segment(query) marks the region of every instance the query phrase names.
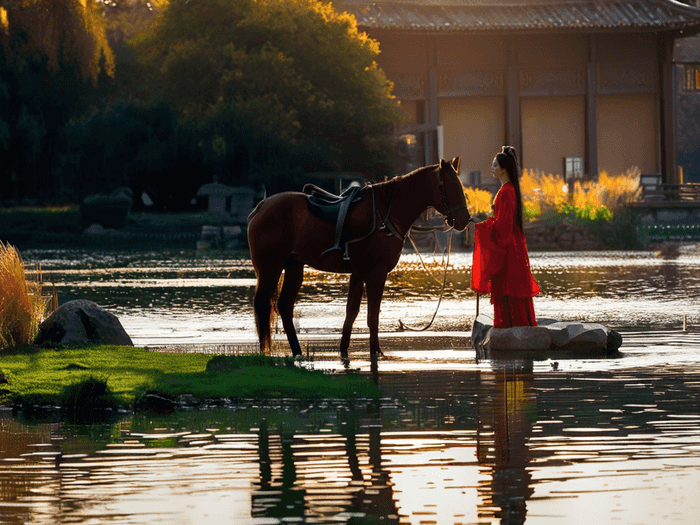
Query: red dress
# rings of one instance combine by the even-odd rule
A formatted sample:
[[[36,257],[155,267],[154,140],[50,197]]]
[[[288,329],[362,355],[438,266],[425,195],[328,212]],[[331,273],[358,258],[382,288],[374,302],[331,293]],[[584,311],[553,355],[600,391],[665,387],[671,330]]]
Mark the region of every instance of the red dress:
[[[506,182],[497,193],[494,203],[494,217],[475,225],[475,243],[473,255],[472,278],[472,289],[480,294],[491,293],[491,302],[494,306],[494,328],[504,328],[514,326],[537,326],[532,299],[540,290],[531,273],[525,238],[515,221],[517,197],[512,182]]]

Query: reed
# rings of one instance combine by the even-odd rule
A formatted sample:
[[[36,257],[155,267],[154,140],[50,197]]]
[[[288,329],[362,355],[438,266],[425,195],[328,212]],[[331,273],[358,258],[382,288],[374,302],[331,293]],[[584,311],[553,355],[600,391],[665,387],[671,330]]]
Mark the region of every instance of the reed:
[[[34,341],[38,331],[38,327],[46,312],[47,301],[42,295],[42,285],[39,269],[36,281],[27,281],[24,264],[19,251],[14,247],[0,241],[0,349],[18,345],[27,345]]]

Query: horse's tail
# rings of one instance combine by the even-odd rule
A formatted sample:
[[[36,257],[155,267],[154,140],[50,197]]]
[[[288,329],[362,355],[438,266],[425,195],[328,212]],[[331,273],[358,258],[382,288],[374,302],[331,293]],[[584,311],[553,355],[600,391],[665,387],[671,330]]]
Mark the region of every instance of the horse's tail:
[[[272,347],[272,329],[277,326],[277,322],[279,317],[278,306],[278,302],[283,282],[283,273],[279,278],[278,282],[271,295],[260,294],[260,282],[258,282],[253,299],[253,305],[255,321],[259,339],[260,348],[260,352],[265,355],[270,355]]]
[[[284,280],[284,273],[282,273],[279,278],[277,286],[271,298],[271,308],[270,323],[271,331],[273,327],[276,334],[278,332],[278,321],[280,316],[279,314],[278,303],[282,288]]]

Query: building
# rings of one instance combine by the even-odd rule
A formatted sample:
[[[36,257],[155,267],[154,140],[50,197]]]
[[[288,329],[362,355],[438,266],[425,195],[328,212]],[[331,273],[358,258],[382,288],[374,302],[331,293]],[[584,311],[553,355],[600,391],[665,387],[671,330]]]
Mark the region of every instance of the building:
[[[679,182],[686,183],[700,183],[700,36],[693,36],[676,40],[674,56],[675,70],[675,80],[677,88],[676,111],[676,142],[678,154],[677,158],[679,178]]]
[[[431,163],[439,156],[461,156],[465,182],[477,184],[503,143],[517,147],[523,167],[572,177],[595,176],[602,170],[617,174],[637,165],[643,173],[661,173],[665,182],[679,181],[676,159],[673,56],[675,39],[700,32],[700,9],[670,0],[374,0],[340,0],[335,6],[356,16],[359,28],[380,42],[379,64],[395,85],[394,93],[400,101],[408,119],[399,131],[411,143],[417,144],[424,162]]]

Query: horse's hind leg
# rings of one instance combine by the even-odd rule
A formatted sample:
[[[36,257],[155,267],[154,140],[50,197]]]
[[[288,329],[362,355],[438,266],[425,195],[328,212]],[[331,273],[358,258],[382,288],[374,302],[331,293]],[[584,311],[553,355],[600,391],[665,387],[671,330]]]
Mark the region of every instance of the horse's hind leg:
[[[298,356],[302,354],[301,349],[293,322],[293,317],[294,305],[300,288],[303,281],[303,276],[304,264],[292,260],[288,262],[285,271],[284,280],[278,303],[278,311],[282,320],[284,329],[287,335],[288,341],[293,355]]]
[[[271,324],[272,302],[273,298],[276,293],[281,273],[281,269],[278,271],[273,270],[261,271],[257,271],[257,283],[253,300],[253,306],[260,347],[260,354],[269,355],[271,350]]]
[[[364,288],[364,281],[356,274],[351,274],[349,283],[348,298],[346,309],[346,316],[343,327],[340,345],[340,352],[341,358],[347,359],[348,350],[350,341],[353,324],[357,317],[361,304]]]
[[[378,334],[380,307],[385,285],[387,272],[377,267],[366,280],[368,317],[367,321],[370,334],[370,352],[371,356],[379,356],[383,355],[380,348]]]

